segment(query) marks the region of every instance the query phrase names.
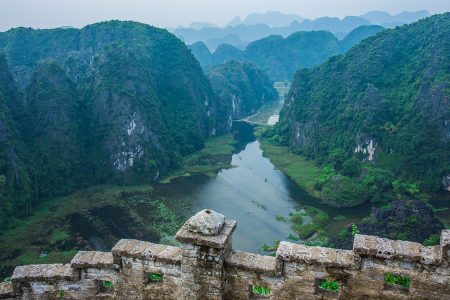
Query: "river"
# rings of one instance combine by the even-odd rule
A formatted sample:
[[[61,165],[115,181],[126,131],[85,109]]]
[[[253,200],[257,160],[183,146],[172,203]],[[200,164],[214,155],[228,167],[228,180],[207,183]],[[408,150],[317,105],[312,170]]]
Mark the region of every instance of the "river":
[[[286,240],[291,232],[289,223],[275,220],[277,215],[286,216],[296,209],[306,205],[321,209],[330,216],[329,233],[336,233],[347,224],[368,215],[370,211],[370,206],[363,206],[347,209],[337,209],[322,205],[303,191],[282,172],[276,169],[269,159],[264,157],[259,142],[254,138],[252,125],[245,122],[235,122],[233,126],[236,138],[239,143],[236,152],[231,158],[232,168],[221,170],[216,177],[210,177],[203,175],[198,175],[176,178],[169,183],[157,185],[155,192],[159,196],[170,200],[185,202],[179,207],[190,207],[184,213],[186,218],[202,209],[208,208],[224,214],[227,218],[237,220],[238,225],[233,237],[233,247],[240,250],[258,252],[262,244],[272,245],[275,240]],[[333,216],[342,215],[346,217],[346,221],[334,221]]]

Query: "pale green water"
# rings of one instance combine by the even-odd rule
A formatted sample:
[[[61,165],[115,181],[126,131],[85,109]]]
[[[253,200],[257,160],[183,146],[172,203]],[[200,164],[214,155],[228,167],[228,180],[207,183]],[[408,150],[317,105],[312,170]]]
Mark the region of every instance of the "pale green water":
[[[156,192],[159,196],[184,202],[190,209],[184,212],[186,218],[198,211],[205,208],[213,209],[223,214],[228,218],[238,220],[238,226],[233,236],[233,245],[235,249],[257,252],[262,244],[271,244],[276,240],[286,240],[290,232],[290,225],[275,219],[277,215],[286,216],[295,209],[304,205],[313,206],[322,210],[329,214],[331,220],[337,215],[343,215],[347,217],[346,221],[330,221],[329,228],[333,232],[338,232],[345,225],[354,220],[368,215],[370,211],[370,206],[362,206],[357,208],[339,209],[324,206],[296,186],[283,172],[276,170],[272,163],[267,158],[263,157],[259,142],[255,140],[251,126],[243,121],[233,124],[240,144],[237,153],[232,156],[231,161],[233,168],[220,171],[215,178],[200,175],[178,178],[167,184],[162,184],[157,187]]]

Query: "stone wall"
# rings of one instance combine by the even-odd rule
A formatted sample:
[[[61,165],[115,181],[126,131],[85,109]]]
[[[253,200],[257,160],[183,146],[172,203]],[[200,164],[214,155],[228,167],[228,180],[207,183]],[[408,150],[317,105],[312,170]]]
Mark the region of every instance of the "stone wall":
[[[311,247],[285,242],[280,243],[275,257],[232,250],[230,240],[237,223],[213,211],[203,210],[187,221],[177,234],[177,239],[181,244],[181,248],[134,240],[120,240],[110,252],[80,251],[69,264],[30,265],[16,267],[10,282],[0,283],[0,299],[303,299],[450,299],[450,229],[442,232],[440,245],[431,247],[405,241],[394,241],[373,236],[355,235],[353,250],[345,250],[320,247]],[[386,275],[400,276],[410,282],[405,286],[387,283]],[[325,290],[319,287],[325,280],[338,285],[338,291]]]

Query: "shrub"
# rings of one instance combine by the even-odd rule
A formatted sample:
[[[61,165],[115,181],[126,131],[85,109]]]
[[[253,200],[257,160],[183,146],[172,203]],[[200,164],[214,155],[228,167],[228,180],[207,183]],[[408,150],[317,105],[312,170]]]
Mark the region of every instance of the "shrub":
[[[328,182],[324,184],[323,189],[322,198],[327,201],[339,207],[350,207],[359,205],[365,202],[368,198],[368,194],[363,183],[345,176],[337,175],[332,178]]]
[[[106,280],[102,280],[101,282],[101,286],[104,288],[109,289],[113,288],[113,284],[112,281]]]
[[[290,217],[292,223],[297,224],[302,224],[303,222],[303,218],[301,213],[300,212],[297,212],[293,213]]]
[[[354,158],[352,158],[345,161],[342,166],[342,170],[341,173],[346,176],[353,177],[354,177],[358,176],[361,172],[361,163],[358,159]]]
[[[312,217],[313,221],[313,222],[317,224],[318,225],[323,225],[327,223],[329,219],[329,217],[325,212],[321,211],[320,211]]]
[[[424,240],[423,245],[426,246],[434,246],[439,244],[440,242],[440,236],[437,234],[433,234],[428,237],[428,238]]]
[[[264,296],[268,296],[272,293],[271,292],[270,288],[262,286],[254,286],[256,285],[252,286],[252,293],[253,295]]]
[[[409,277],[404,277],[400,275],[395,275],[391,273],[386,273],[384,277],[384,282],[388,284],[398,285],[403,287],[405,288],[409,288],[411,283],[411,281]]]
[[[310,237],[316,232],[316,227],[315,225],[310,223],[310,224],[297,225],[293,225],[292,228],[293,231],[297,233],[302,240],[308,239]]]
[[[163,275],[161,274],[155,273],[152,273],[148,274],[148,277],[149,281],[154,282],[158,282],[163,280]]]
[[[335,292],[339,292],[340,288],[339,286],[339,282],[337,281],[330,281],[326,280],[322,282],[318,285],[319,288],[323,290]]]

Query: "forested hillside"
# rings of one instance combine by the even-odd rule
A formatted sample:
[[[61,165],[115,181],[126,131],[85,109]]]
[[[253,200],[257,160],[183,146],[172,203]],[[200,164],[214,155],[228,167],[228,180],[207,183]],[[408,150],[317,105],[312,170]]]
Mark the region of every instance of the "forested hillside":
[[[240,119],[255,113],[257,109],[266,103],[277,99],[278,95],[271,82],[263,72],[258,69],[253,65],[246,63],[241,63],[237,61],[230,61],[224,64],[216,66],[210,69],[208,73],[208,77],[214,90],[221,99],[220,104],[223,111],[220,115],[226,115],[228,120],[228,125],[231,130],[231,120]]]
[[[151,182],[179,167],[182,158],[203,147],[206,138],[229,131],[228,118],[232,111],[225,111],[198,63],[184,44],[169,32],[139,23],[112,21],[91,25],[80,29],[35,30],[27,28],[17,28],[0,34],[0,73],[0,219],[6,223],[8,216],[26,214],[43,199],[69,193],[83,187],[106,183],[130,183]],[[263,90],[252,92],[249,106],[241,99],[239,111],[250,112],[259,104],[275,96],[265,90],[272,84],[250,67],[245,67],[250,85]]]
[[[343,53],[362,40],[385,29],[380,26],[362,26],[355,29],[346,36],[343,40],[339,40],[331,33],[327,31],[302,31],[294,33],[286,38],[284,38],[280,35],[274,35],[256,41],[249,44],[246,49],[242,51],[231,45],[220,45],[214,53],[210,53],[208,49],[203,43],[199,42],[190,46],[192,52],[205,70],[214,65],[223,63],[229,60],[237,60],[254,64],[268,75],[271,80],[278,81],[291,80],[296,71],[301,68],[312,68],[324,62],[332,56]]]
[[[303,69],[297,72],[281,115],[281,121],[271,133],[272,141],[289,145],[293,151],[311,158],[325,166],[315,188],[321,192],[323,201],[336,206],[354,206],[369,200],[373,202],[385,202],[396,198],[425,197],[428,193],[442,190],[443,177],[450,174],[450,58],[450,13],[428,18],[413,24],[385,31],[365,40],[343,55],[334,57],[327,62],[311,70]]]

